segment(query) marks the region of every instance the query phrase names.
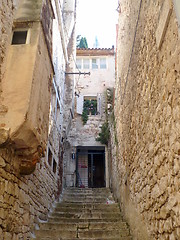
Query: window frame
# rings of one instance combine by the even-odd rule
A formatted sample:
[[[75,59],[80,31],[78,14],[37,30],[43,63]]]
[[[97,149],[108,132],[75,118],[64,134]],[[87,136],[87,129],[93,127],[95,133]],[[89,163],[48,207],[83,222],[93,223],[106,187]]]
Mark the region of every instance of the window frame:
[[[84,58],[83,61],[83,69],[90,69],[90,59],[88,58]],[[88,63],[89,64],[86,63],[87,61]],[[87,64],[87,68],[86,66]]]
[[[107,69],[107,58],[100,58],[99,65],[101,70],[102,69]],[[105,60],[105,63],[100,62],[103,60]],[[105,67],[104,68],[104,66],[105,66]]]
[[[92,110],[90,109],[87,110],[88,114],[88,116],[94,116],[98,115],[98,108],[97,110],[98,101],[97,96],[84,96],[83,109],[84,107],[84,105],[85,101],[89,100],[91,102],[92,101],[96,101],[96,107],[95,112],[96,113],[92,114]]]
[[[28,28],[14,28],[12,32],[11,45],[14,46],[22,45],[26,45],[30,43],[30,29]],[[14,34],[18,32],[28,32],[26,34],[26,38],[24,43],[13,43]]]
[[[93,70],[100,68],[99,67],[98,61],[99,63],[98,58],[92,58],[91,62],[91,66]],[[97,62],[93,63],[93,61],[94,60]],[[97,67],[94,67],[95,66]]]

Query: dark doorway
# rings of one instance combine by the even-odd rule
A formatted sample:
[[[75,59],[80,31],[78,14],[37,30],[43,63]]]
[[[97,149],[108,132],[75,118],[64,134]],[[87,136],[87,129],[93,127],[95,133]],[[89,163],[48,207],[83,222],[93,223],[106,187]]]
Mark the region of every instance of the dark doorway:
[[[103,153],[95,154],[92,153],[88,154],[88,186],[96,188],[105,187],[105,179],[104,174],[105,176],[104,165],[104,155]]]
[[[105,181],[105,152],[104,148],[100,147],[95,147],[93,150],[92,147],[82,147],[77,149],[77,186],[83,186],[91,188],[99,188],[104,187],[106,186]],[[87,159],[87,164],[86,166],[85,159]]]

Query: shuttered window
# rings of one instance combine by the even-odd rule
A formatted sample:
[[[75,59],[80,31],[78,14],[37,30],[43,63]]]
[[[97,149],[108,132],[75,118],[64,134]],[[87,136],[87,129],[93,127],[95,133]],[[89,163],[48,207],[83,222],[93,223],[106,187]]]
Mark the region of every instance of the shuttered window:
[[[77,95],[76,101],[77,109],[77,113],[81,115],[82,115],[83,110],[84,96],[83,95],[79,95],[79,98]]]

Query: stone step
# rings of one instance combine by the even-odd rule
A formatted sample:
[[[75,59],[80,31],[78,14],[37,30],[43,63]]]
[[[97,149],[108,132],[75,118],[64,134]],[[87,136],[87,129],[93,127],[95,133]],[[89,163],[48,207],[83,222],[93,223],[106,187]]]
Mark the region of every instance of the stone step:
[[[47,237],[45,238],[50,237],[54,238],[59,237],[60,239],[69,238],[76,238],[83,239],[81,238],[90,239],[95,238],[93,239],[102,238],[109,238],[113,236],[114,237],[124,237],[124,238],[129,236],[129,232],[123,229],[122,230],[120,229],[116,230],[112,229],[114,230],[77,230],[79,231],[73,230],[66,230],[68,231],[62,230],[52,230],[54,231],[48,230],[40,230],[36,232],[36,237],[38,238]]]
[[[102,195],[111,194],[111,191],[109,189],[103,188],[101,189],[97,189],[99,190],[93,189],[89,190],[83,189],[85,190],[80,189],[76,189],[72,190],[71,189],[67,189],[62,192],[64,195],[64,193],[67,194],[76,194],[91,195]]]
[[[79,229],[90,229],[97,230],[99,229],[104,230],[109,229],[107,230],[118,229],[127,229],[127,224],[124,222],[120,222],[120,221],[118,222],[94,222],[74,223],[55,223],[57,222],[52,223],[48,222],[49,223],[41,223],[40,225],[40,229],[43,230],[55,230],[59,229],[68,230],[74,230],[72,231]]]
[[[118,209],[119,208],[112,208],[104,207],[104,209],[87,208],[74,208],[62,207],[58,207],[60,208],[56,208],[55,211],[55,212],[60,213],[70,213],[68,212],[75,213],[92,213],[97,212],[95,213],[107,212],[107,213],[109,212],[114,213],[119,212]]]
[[[107,203],[107,198],[80,198],[76,197],[78,198],[63,198],[63,202],[70,203],[84,203],[88,204],[93,203],[105,203],[103,204]]]
[[[100,209],[105,210],[109,209],[113,210],[111,209],[117,209],[115,210],[119,211],[119,207],[117,203],[110,204],[104,203],[72,203],[60,202],[62,203],[57,203],[56,205],[56,209],[66,208],[69,209],[69,208],[72,209],[98,209],[96,210]]]
[[[70,195],[65,195],[63,196],[63,200],[74,200],[75,198],[76,202],[82,201],[81,200],[85,201],[83,200],[89,200],[87,201],[91,200],[89,201],[94,200],[105,201],[105,202],[107,201],[107,197],[105,196],[86,196],[72,195],[68,194]],[[110,196],[108,197],[112,199],[112,197]]]
[[[129,236],[129,231],[124,229],[120,229],[106,230],[98,230],[100,229],[96,230],[96,229],[94,230],[79,230],[78,233],[78,237],[81,238],[89,238],[87,239],[94,238],[100,238],[113,237],[111,236],[116,237],[125,237]]]
[[[118,204],[114,203],[112,195],[109,189],[105,188],[97,189],[93,189],[69,188],[64,190],[62,195],[61,202],[57,203],[55,207],[53,212],[49,215],[48,222],[39,224],[40,229],[35,231],[36,239],[43,240],[71,240],[75,239],[84,240],[132,240],[129,231],[127,224],[123,220]]]
[[[110,218],[110,219],[114,218],[116,219],[121,218],[121,215],[119,211],[119,213],[113,212],[105,212],[107,213],[93,211],[90,213],[82,213],[84,212],[78,213],[74,213],[68,212],[64,213],[62,212],[58,212],[54,211],[50,216],[52,217],[61,218],[66,218],[75,219],[73,218],[82,219],[105,219]]]
[[[108,188],[103,187],[105,188],[81,188],[69,187],[65,189],[64,188],[63,193],[71,192],[74,193],[84,193],[82,194],[91,193],[93,194],[98,193],[111,193],[110,189]]]
[[[56,238],[52,237],[54,238],[50,237],[37,237],[36,240],[79,240],[77,239],[82,240],[133,240],[131,236],[121,237],[122,236],[118,237],[114,237],[110,236],[112,237],[100,238],[78,238],[80,237],[76,238],[64,238],[54,237]],[[30,239],[33,240],[34,240],[34,238]]]
[[[81,197],[105,197],[112,196],[111,192],[109,192],[103,193],[104,192],[97,193],[99,192],[95,193],[90,193],[76,192],[77,193],[71,192],[64,192],[63,196],[67,196],[76,197],[76,196]]]
[[[52,223],[64,223],[62,222],[67,223],[67,222],[74,223],[84,223],[89,222],[87,223],[96,222],[110,222],[108,223],[114,222],[118,222],[119,220],[119,218],[102,218],[104,219],[91,218],[87,219],[86,217],[86,219],[82,218],[81,219],[77,219],[73,218],[75,219],[64,218],[52,217],[50,215],[49,220],[49,222]]]

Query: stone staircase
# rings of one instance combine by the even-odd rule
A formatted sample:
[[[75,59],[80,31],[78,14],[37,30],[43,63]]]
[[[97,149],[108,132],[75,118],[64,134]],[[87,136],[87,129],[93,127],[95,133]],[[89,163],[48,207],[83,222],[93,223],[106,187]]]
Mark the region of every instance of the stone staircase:
[[[63,192],[62,202],[56,204],[56,206],[54,210],[49,217],[48,222],[42,223],[39,224],[40,229],[35,231],[35,235],[37,240],[71,240],[76,239],[87,240],[103,240],[107,239],[114,240],[132,240],[129,231],[127,224],[123,221],[122,216],[117,203],[114,202],[110,190],[106,188],[96,189],[66,188]]]

